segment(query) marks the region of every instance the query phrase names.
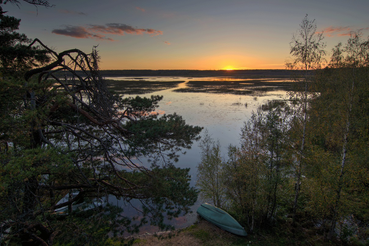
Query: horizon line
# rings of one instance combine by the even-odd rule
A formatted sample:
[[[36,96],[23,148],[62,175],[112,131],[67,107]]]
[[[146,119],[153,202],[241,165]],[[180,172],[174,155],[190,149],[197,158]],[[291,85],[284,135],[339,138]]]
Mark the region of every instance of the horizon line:
[[[224,69],[100,69],[100,71],[221,71],[230,72],[230,73],[234,71],[246,71],[265,70],[291,70],[286,68],[282,69],[274,68],[267,69],[269,68],[257,68],[255,69],[234,69],[230,70]]]

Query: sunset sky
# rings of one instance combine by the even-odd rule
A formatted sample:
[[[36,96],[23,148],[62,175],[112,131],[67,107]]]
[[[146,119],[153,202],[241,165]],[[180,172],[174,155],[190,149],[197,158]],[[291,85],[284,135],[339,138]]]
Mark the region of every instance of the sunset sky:
[[[8,14],[21,19],[20,32],[24,33],[30,38],[37,38],[58,52],[73,48],[77,48],[89,53],[94,45],[98,45],[101,57],[100,69],[226,69],[283,69],[289,58],[290,42],[293,34],[297,31],[302,20],[306,14],[317,23],[318,31],[324,31],[328,54],[332,47],[341,41],[345,43],[351,31],[361,30],[365,38],[369,35],[369,0],[171,0],[49,0],[55,6],[51,8],[35,7],[21,1],[19,8],[15,5],[8,3],[2,7]]]

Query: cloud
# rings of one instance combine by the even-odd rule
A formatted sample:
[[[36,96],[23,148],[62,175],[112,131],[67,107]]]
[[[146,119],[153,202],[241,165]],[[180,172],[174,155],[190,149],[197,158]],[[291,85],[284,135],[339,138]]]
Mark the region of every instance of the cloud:
[[[353,31],[348,32],[339,34],[336,35],[340,37],[347,36],[351,36],[352,32]],[[328,37],[332,37],[332,35],[327,35]]]
[[[369,30],[369,27],[365,27],[367,28],[362,28],[358,29],[358,32],[366,31]]]
[[[170,45],[171,45],[171,43],[167,41],[164,41],[165,44]]]
[[[318,33],[323,33],[327,36],[329,37],[338,36],[349,36],[352,31],[353,30],[349,27],[347,26],[343,26],[335,27],[331,26],[324,29],[320,32]]]
[[[132,34],[141,35],[145,33],[149,34],[152,36],[162,35],[163,33],[162,31],[153,29],[143,29],[135,28],[131,26],[125,24],[115,23],[109,23],[104,25],[90,25],[86,27],[80,26],[67,26],[63,29],[53,29],[52,33],[60,35],[68,36],[76,38],[91,38],[95,39],[104,40],[114,41],[113,39],[107,38],[104,34],[120,35],[122,36],[126,34]]]
[[[353,32],[357,31],[360,32],[364,30],[369,30],[369,27],[366,28],[354,29],[348,26],[342,26],[336,27],[330,26],[317,33],[323,33],[328,37],[332,37],[336,36],[340,37],[345,36],[350,36]]]
[[[61,13],[67,14],[80,15],[87,15],[85,14],[87,13],[74,11],[62,9],[58,11]]]
[[[115,23],[109,23],[103,26],[101,25],[92,25],[89,29],[95,32],[104,33],[106,33],[118,35],[124,35],[124,33],[131,34],[135,34],[140,35],[144,33],[151,34],[151,36],[163,35],[162,34],[164,33],[162,31],[153,29],[143,29],[135,28],[131,26],[125,24]]]
[[[104,35],[96,34],[89,32],[86,28],[79,26],[67,26],[63,29],[55,29],[51,32],[54,33],[54,34],[68,36],[81,39],[93,38],[94,39],[105,40],[114,41],[114,40],[110,38],[106,38]]]
[[[135,7],[136,9],[141,11],[143,12],[147,11],[144,9],[139,7]]]

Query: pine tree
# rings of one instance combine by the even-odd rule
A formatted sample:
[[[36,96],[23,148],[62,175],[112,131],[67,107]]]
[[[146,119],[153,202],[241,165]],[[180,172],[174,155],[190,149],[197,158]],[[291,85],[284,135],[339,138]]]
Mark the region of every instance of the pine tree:
[[[0,44],[1,42],[0,51],[0,71],[3,76],[8,76],[19,77],[26,71],[37,66],[44,64],[49,61],[48,51],[37,46],[30,46],[31,40],[27,38],[26,34],[21,34],[15,31],[19,29],[20,22],[21,20],[11,16],[7,16],[5,11],[2,10],[2,6],[0,4]]]

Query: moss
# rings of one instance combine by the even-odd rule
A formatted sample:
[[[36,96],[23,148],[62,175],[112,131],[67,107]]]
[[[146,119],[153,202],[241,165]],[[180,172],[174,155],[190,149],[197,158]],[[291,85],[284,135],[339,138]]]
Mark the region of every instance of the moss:
[[[198,230],[193,231],[191,234],[196,238],[204,242],[207,241],[208,241],[213,237],[209,232],[202,229],[198,229]]]

